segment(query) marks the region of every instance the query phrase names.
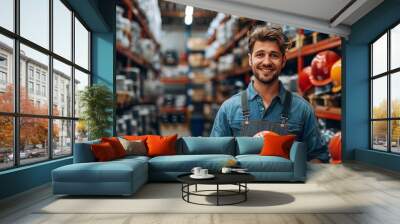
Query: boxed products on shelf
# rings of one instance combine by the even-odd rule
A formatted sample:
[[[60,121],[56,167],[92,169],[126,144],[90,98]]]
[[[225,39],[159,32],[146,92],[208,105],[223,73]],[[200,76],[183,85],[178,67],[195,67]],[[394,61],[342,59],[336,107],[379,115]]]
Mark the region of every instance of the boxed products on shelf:
[[[189,39],[187,43],[187,48],[191,50],[202,50],[206,49],[207,45],[207,40],[203,38],[192,38],[194,37],[190,38]]]
[[[158,1],[156,0],[137,0],[137,3],[144,13],[148,22],[148,25],[155,38],[158,42],[161,38],[161,27],[162,23],[160,10],[159,8]]]
[[[208,27],[207,34],[208,36],[212,36],[219,25],[220,25],[221,21],[227,16],[223,13],[218,13],[216,17],[214,18],[210,24],[209,29]]]
[[[193,72],[189,74],[189,78],[191,79],[192,83],[197,84],[205,84],[210,82],[210,78],[207,74],[203,73],[195,72]]]
[[[157,109],[156,105],[138,105],[140,106],[135,106],[130,110],[125,112],[121,115],[118,116],[117,123],[117,135],[132,135],[155,134],[159,134],[158,116]]]
[[[166,107],[170,107],[181,108],[185,106],[187,98],[185,94],[163,94],[162,100],[161,104]]]
[[[131,24],[131,29],[132,33],[131,38],[131,43],[130,48],[132,52],[137,52],[135,53],[141,54],[142,51],[140,43],[141,36],[140,38],[141,32],[141,28],[139,24],[135,21],[132,21]]]
[[[221,72],[229,70],[233,68],[234,64],[234,60],[235,58],[233,54],[227,54],[225,55],[220,57],[218,63],[218,71]]]
[[[205,60],[204,55],[201,53],[197,53],[193,54],[193,53],[189,55],[188,60],[189,64],[194,67],[198,67],[203,66],[207,63]]]
[[[156,52],[156,47],[154,42],[150,39],[140,39],[139,42],[140,47],[142,54],[143,57],[149,61],[151,61],[153,56],[155,56]]]

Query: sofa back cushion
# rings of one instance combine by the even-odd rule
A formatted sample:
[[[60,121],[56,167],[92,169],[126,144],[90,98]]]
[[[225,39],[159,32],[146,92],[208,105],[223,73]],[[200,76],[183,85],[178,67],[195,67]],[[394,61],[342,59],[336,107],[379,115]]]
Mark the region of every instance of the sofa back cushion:
[[[97,140],[75,143],[74,151],[73,156],[73,161],[74,163],[78,163],[95,162],[96,160],[92,151],[91,150],[91,145],[94,144],[98,144],[101,142],[100,139],[97,139]]]
[[[258,154],[260,153],[264,143],[264,138],[262,137],[236,137],[236,153],[237,155],[252,154]]]
[[[235,145],[233,137],[182,137],[178,147],[178,154],[186,154],[190,155],[201,154],[219,154],[234,155],[235,151]]]

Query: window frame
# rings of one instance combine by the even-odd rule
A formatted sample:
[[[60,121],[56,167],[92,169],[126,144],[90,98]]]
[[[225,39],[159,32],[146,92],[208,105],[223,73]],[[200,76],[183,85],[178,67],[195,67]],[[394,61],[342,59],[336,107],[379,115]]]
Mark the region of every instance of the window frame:
[[[391,69],[391,30],[397,26],[400,25],[400,21],[397,21],[386,29],[370,42],[368,43],[369,51],[369,114],[369,149],[373,151],[377,151],[382,152],[399,155],[400,152],[392,152],[392,146],[391,125],[392,121],[400,121],[400,117],[392,117],[392,110],[391,106],[392,102],[391,95],[391,83],[392,75],[394,75],[400,71],[400,67]],[[387,93],[387,114],[386,118],[373,118],[373,82],[374,80],[382,77],[386,77]],[[379,74],[373,75],[373,44],[383,36],[383,35],[387,34],[387,64],[386,71]],[[374,148],[373,127],[372,123],[377,121],[386,121],[387,135],[386,144],[387,146],[385,151]]]
[[[11,70],[14,80],[14,108],[13,112],[0,112],[0,116],[11,116],[13,119],[13,151],[14,157],[13,166],[0,168],[0,172],[21,167],[45,162],[50,160],[63,158],[73,156],[75,139],[75,130],[76,122],[80,118],[75,116],[75,108],[72,106],[70,115],[62,116],[53,115],[53,63],[53,58],[71,67],[71,89],[72,95],[71,104],[74,105],[76,96],[74,85],[75,79],[75,69],[87,74],[89,78],[88,86],[92,86],[92,68],[91,53],[92,45],[91,41],[92,35],[92,31],[80,16],[72,8],[65,0],[58,0],[67,8],[71,11],[71,16],[70,20],[72,29],[70,34],[71,36],[71,59],[64,58],[53,51],[53,20],[54,22],[53,13],[53,0],[48,0],[49,6],[49,48],[47,49],[27,39],[20,35],[20,0],[13,0],[14,19],[14,32],[0,26],[0,34],[13,40],[13,61]],[[21,85],[20,74],[21,67],[20,54],[20,44],[24,45],[48,56],[49,61],[48,66],[47,82],[45,86],[45,94],[48,98],[48,111],[46,115],[20,113],[20,89]],[[47,149],[48,155],[41,160],[36,162],[21,164],[20,157],[20,118],[46,118],[48,123]],[[60,156],[54,156],[53,137],[53,121],[62,120],[71,121],[72,128],[71,139],[71,154]],[[88,32],[88,58],[88,70],[75,63],[75,18],[81,23]],[[34,86],[38,83],[42,84],[41,76],[43,71],[39,71],[39,80],[36,79],[37,68],[33,67],[33,79],[30,79],[29,70],[30,66],[27,62],[26,82],[33,81]],[[38,97],[43,97],[41,93]],[[37,90],[34,87],[34,92]]]

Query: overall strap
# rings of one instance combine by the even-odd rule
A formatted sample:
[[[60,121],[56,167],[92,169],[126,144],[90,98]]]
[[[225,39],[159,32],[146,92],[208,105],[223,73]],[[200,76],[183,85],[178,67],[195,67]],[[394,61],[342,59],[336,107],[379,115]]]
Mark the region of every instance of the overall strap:
[[[292,94],[291,92],[286,90],[285,97],[283,105],[283,109],[281,115],[281,125],[286,125],[289,119],[289,115],[290,109],[292,98]]]
[[[250,111],[248,106],[247,91],[245,90],[241,92],[241,100],[242,112],[245,120],[245,124],[248,124],[249,122]]]

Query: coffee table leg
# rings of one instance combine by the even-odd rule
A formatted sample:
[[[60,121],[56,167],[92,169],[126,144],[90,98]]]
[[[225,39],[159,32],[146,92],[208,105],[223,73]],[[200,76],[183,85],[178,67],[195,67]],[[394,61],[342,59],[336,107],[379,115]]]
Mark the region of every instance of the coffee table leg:
[[[217,184],[217,206],[219,206],[219,184]]]
[[[247,201],[247,191],[248,193],[247,185],[247,181],[245,184],[245,201]]]
[[[197,192],[198,191],[197,188],[197,183],[195,186],[195,191]]]

